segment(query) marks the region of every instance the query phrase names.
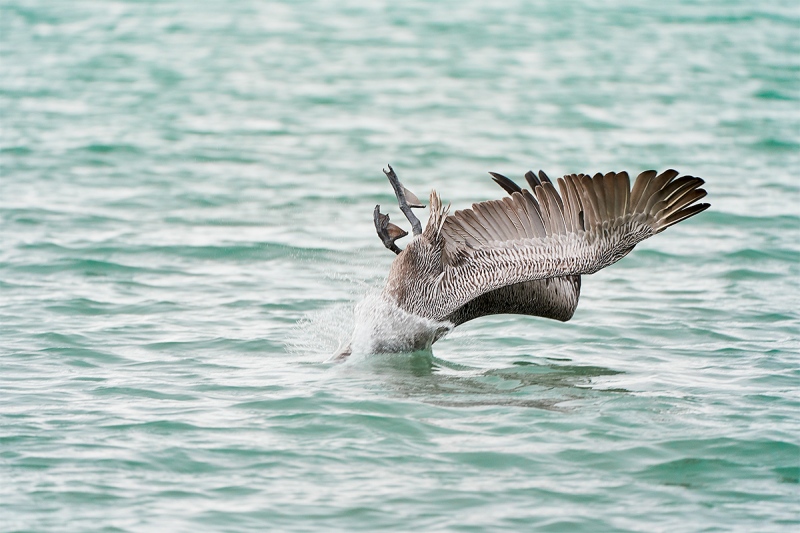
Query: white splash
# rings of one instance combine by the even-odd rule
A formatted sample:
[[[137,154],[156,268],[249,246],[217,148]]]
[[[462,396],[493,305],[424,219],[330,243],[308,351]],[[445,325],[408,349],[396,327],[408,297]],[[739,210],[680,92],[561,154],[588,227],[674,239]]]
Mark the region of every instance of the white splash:
[[[354,361],[375,354],[388,354],[405,353],[422,350],[429,350],[432,344],[446,335],[455,327],[452,323],[434,321],[404,311],[383,295],[380,289],[373,287],[356,302],[337,305],[324,310],[310,313],[298,322],[286,344],[288,350],[299,355],[324,357],[330,362]]]
[[[291,332],[289,338],[286,342],[286,347],[289,352],[318,360],[329,357],[332,353],[336,353],[348,344],[354,325],[354,314],[355,302],[338,304],[322,310],[307,313],[305,317],[298,322]]]
[[[435,321],[409,313],[398,307],[396,303],[379,293],[369,294],[356,305],[354,312],[354,324],[353,333],[349,343],[340,347],[331,359],[343,359],[343,355],[349,351],[352,357],[381,353],[402,353],[421,350],[428,350],[434,342],[449,333],[454,327],[453,323]]]

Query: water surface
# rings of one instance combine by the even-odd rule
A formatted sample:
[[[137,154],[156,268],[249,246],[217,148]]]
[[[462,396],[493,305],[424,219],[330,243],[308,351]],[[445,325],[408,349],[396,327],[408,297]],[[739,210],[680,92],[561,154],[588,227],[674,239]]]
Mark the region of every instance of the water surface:
[[[800,15],[792,2],[679,2],[656,6],[624,1],[575,3],[446,1],[140,2],[42,2],[5,0],[0,7],[0,529],[4,531],[793,531],[800,522],[799,291]],[[528,169],[562,173],[674,168],[706,179],[712,209],[644,243],[617,265],[584,279],[581,304],[569,323],[508,316],[486,318],[461,327],[427,353],[366,358],[340,366],[323,363],[348,332],[354,304],[379,286],[393,258],[374,235],[371,216],[376,203],[402,221],[381,170],[388,162],[420,197],[434,186],[455,209],[502,194],[485,171],[519,177]]]

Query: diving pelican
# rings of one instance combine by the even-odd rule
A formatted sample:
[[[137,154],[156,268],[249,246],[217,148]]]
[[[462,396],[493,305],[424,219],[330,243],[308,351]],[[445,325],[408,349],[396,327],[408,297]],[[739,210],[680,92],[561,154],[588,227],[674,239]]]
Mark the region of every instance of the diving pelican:
[[[537,316],[564,321],[570,320],[577,306],[582,275],[592,274],[620,260],[640,242],[710,207],[708,203],[696,203],[706,195],[701,177],[681,176],[674,170],[641,172],[631,186],[628,172],[589,175],[571,174],[557,179],[558,189],[543,171],[526,173],[527,190],[501,174],[489,174],[509,194],[501,199],[481,202],[450,214],[435,189],[429,194],[430,216],[425,230],[411,208],[424,208],[419,199],[401,183],[391,166],[385,173],[395,193],[400,209],[412,226],[413,238],[402,251],[394,242],[408,233],[389,221],[389,216],[381,213],[379,204],[373,212],[376,231],[386,247],[397,254],[379,298],[356,309],[356,329],[350,344],[340,349],[333,359],[342,361],[355,351],[370,353],[397,353],[428,348],[458,325],[482,316],[507,313]]]

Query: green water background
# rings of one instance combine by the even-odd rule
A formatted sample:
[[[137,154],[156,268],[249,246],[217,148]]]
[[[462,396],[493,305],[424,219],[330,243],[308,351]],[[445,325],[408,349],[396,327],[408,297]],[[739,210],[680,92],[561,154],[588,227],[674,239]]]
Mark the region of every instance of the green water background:
[[[604,2],[352,1],[236,2],[0,1],[0,531],[793,531],[800,523],[800,433],[798,280],[800,257],[800,12],[794,2]],[[393,258],[375,236],[370,215],[377,202],[402,221],[381,170],[388,162],[420,197],[434,186],[456,208],[503,194],[485,174],[490,169],[516,178],[532,167],[553,174],[673,168],[706,178],[712,209],[644,243],[617,265],[584,279],[581,304],[568,324],[506,315],[465,324],[428,354],[373,358],[335,367],[323,362],[349,332],[353,305],[380,284]]]

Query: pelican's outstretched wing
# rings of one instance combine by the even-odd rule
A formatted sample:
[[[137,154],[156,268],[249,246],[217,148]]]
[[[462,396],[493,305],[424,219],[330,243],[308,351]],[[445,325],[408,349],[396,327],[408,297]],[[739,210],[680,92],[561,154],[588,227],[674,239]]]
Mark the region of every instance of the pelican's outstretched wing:
[[[496,314],[520,314],[565,321],[569,320],[573,315],[577,306],[580,294],[581,278],[577,275],[536,280],[505,286],[483,294],[464,304],[445,318],[456,325],[481,317]],[[493,179],[510,195],[516,192],[522,193],[523,189],[507,177],[490,171]],[[526,176],[532,187],[541,183],[530,171]]]
[[[535,280],[593,273],[619,260],[639,242],[708,208],[709,204],[695,203],[706,195],[702,179],[690,176],[676,178],[679,172],[668,170],[659,175],[653,170],[638,175],[632,190],[627,172],[589,175],[568,175],[558,180],[561,195],[543,172],[537,177],[530,172],[526,177],[534,192],[516,188],[500,179],[510,196],[497,200],[482,202],[448,216],[436,192],[431,192],[431,217],[425,232],[429,238],[441,243],[443,272],[438,281],[440,307],[437,318],[443,318],[482,295],[507,286]]]

